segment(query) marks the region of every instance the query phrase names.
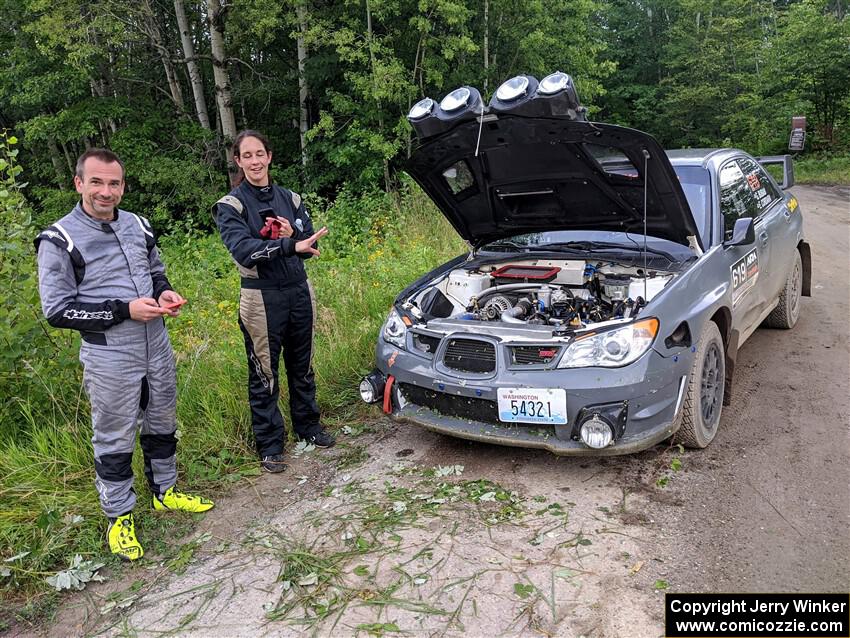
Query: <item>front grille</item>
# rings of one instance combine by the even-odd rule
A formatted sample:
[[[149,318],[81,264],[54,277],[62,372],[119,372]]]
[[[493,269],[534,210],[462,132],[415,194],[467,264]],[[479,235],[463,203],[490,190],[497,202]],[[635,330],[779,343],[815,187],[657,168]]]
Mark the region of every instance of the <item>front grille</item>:
[[[561,349],[560,347],[540,346],[515,346],[510,348],[511,362],[512,365],[540,365],[547,364],[556,358]]]
[[[433,356],[439,345],[441,339],[438,337],[417,333],[413,333],[413,343],[415,348],[429,356]]]
[[[423,388],[409,384],[402,383],[399,388],[405,399],[416,405],[428,408],[443,415],[463,419],[494,423],[499,423],[497,406],[496,402],[483,399],[452,395]]]
[[[494,372],[496,365],[496,352],[494,344],[484,341],[471,339],[451,338],[443,356],[443,362],[445,366],[452,369],[466,372],[481,373]]]

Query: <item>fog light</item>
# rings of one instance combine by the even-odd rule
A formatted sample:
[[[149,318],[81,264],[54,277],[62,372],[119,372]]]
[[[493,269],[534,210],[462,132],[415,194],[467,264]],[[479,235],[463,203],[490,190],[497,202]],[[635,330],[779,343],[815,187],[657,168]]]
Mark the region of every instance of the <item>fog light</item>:
[[[359,388],[360,395],[362,400],[367,403],[376,403],[382,399],[384,387],[386,382],[383,376],[379,371],[376,370],[363,378],[360,383]]]
[[[613,432],[608,423],[602,420],[596,413],[582,424],[580,431],[581,440],[589,447],[596,449],[601,449],[610,445],[613,439]]]
[[[367,403],[371,403],[375,402],[375,396],[376,394],[375,389],[369,381],[364,378],[361,382],[359,388],[360,394],[363,401]]]

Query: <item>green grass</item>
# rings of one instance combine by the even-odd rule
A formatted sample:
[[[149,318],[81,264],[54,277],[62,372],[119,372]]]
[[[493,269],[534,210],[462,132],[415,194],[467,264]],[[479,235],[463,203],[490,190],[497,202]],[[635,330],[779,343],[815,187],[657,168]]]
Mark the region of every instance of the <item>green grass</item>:
[[[837,156],[805,157],[796,160],[794,166],[796,183],[808,185],[839,185],[850,186],[850,155],[835,155]]]
[[[13,407],[0,415],[0,560],[25,552],[30,553],[11,563],[0,562],[10,573],[0,577],[0,595],[7,599],[34,600],[45,591],[44,577],[66,565],[76,552],[86,557],[105,557],[105,524],[95,492],[88,404],[80,385],[81,374],[76,360],[79,337],[51,329],[49,347],[32,348],[23,364],[28,380],[3,389],[5,405]],[[195,234],[165,236],[159,243],[174,287],[190,301],[179,318],[168,323],[178,362],[178,458],[181,487],[213,495],[257,471],[246,396],[246,366],[242,338],[237,325],[238,275],[217,234]],[[419,275],[465,250],[462,242],[421,192],[413,189],[397,200],[387,195],[374,204],[364,231],[346,237],[345,245],[324,242],[321,257],[307,262],[318,303],[314,359],[319,403],[325,419],[332,427],[366,415],[357,392],[357,380],[373,366],[375,336],[397,292]],[[136,508],[141,540],[154,551],[166,552],[177,530],[141,506]],[[337,223],[353,212],[336,207],[314,215],[317,226],[327,222],[333,235]],[[150,501],[143,475],[141,453],[133,459],[140,506]],[[362,461],[363,450],[352,448],[352,466]],[[71,523],[71,516],[83,516],[82,522]],[[285,395],[280,402],[287,415]],[[182,534],[184,525],[174,521]]]

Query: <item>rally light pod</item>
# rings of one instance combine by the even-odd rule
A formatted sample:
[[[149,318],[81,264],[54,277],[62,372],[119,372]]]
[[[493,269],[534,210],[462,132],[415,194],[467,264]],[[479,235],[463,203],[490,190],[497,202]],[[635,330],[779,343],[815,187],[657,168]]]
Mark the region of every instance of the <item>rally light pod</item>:
[[[528,75],[518,75],[503,82],[498,88],[492,97],[489,104],[491,111],[499,113],[504,112],[516,111],[533,99],[538,87],[538,82],[535,77]]]
[[[479,92],[476,88],[469,86],[462,86],[446,95],[438,104],[429,98],[421,100],[415,104],[408,114],[408,120],[420,140],[442,133],[460,122],[476,118],[482,114],[483,103]]]
[[[573,80],[571,76],[560,71],[556,71],[542,79],[538,88],[535,102],[544,109],[542,114],[557,116],[566,116],[574,120],[586,121],[586,108],[582,106]]]
[[[534,117],[556,117],[582,121],[586,121],[586,110],[581,104],[571,76],[560,71],[556,71],[538,82],[533,76],[525,75],[512,78],[501,85],[490,101],[490,109],[495,112]]]

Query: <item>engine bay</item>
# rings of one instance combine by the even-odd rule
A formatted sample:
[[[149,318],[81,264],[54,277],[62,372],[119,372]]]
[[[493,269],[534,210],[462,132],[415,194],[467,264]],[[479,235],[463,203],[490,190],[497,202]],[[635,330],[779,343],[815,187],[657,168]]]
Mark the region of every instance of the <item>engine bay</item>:
[[[454,269],[442,275],[414,293],[404,305],[418,320],[425,322],[442,319],[486,322],[491,325],[512,324],[549,326],[564,329],[582,329],[601,322],[637,317],[643,307],[673,279],[674,273],[655,270],[645,271],[638,267],[605,261],[573,260],[513,260],[506,262]]]

